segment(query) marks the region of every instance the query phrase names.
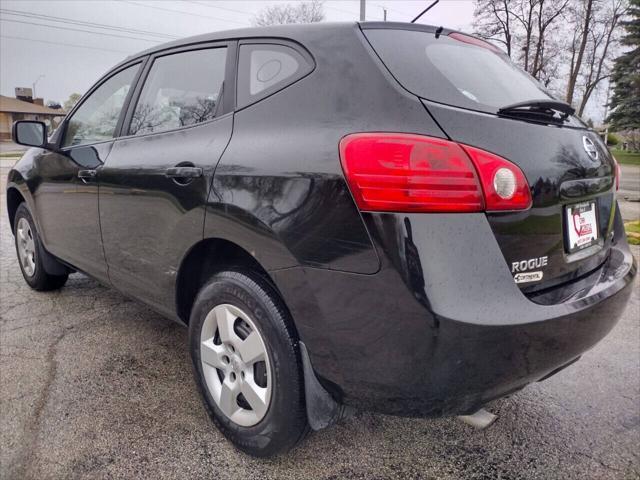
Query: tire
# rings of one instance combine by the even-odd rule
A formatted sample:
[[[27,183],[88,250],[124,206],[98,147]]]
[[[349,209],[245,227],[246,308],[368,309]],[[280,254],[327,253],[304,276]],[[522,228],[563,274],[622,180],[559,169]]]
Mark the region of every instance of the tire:
[[[189,342],[195,377],[209,415],[220,431],[241,451],[257,457],[267,457],[288,451],[304,438],[309,430],[305,408],[303,374],[298,345],[288,314],[276,291],[261,277],[251,272],[226,271],[217,274],[199,291],[191,313],[189,328]],[[266,353],[264,362],[249,363],[246,345],[252,343],[255,352],[263,348]],[[252,391],[269,392],[266,409],[255,395],[243,396],[248,387]],[[243,395],[228,394],[237,380]],[[256,330],[262,341],[259,345],[255,337],[244,343]],[[223,390],[227,394],[224,398],[235,398],[232,402],[223,400]],[[202,363],[203,356],[209,363]],[[232,335],[229,328],[235,329]],[[229,355],[225,361],[225,352]]]
[[[14,220],[15,244],[17,256],[22,274],[27,284],[33,289],[39,291],[49,291],[61,288],[66,282],[68,278],[68,274],[60,275],[50,275],[45,271],[42,256],[43,248],[32,217],[25,203],[21,203],[17,208]]]

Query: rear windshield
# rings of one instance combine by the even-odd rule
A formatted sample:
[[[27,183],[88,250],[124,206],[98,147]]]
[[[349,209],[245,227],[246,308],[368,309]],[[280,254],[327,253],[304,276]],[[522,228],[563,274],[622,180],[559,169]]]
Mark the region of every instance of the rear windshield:
[[[417,31],[382,29],[367,29],[363,32],[379,56],[397,80],[408,90],[422,98],[459,107],[495,113],[499,108],[515,103],[535,99],[547,99],[552,97],[536,80],[513,64],[506,55],[496,49],[492,49],[472,44],[444,35],[437,38],[434,33]]]

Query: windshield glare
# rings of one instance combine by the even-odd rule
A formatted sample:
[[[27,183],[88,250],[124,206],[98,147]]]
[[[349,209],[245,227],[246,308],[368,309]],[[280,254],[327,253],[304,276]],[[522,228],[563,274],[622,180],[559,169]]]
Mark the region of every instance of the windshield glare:
[[[433,43],[426,46],[425,50],[427,59],[460,93],[472,101],[481,105],[498,108],[524,100],[545,98],[550,97],[535,81],[514,65],[497,54],[484,48],[462,44],[456,45],[441,43]]]
[[[536,99],[548,99],[552,97],[536,80],[513,64],[506,55],[494,52],[487,48],[463,42],[447,36],[436,38],[433,33],[417,31],[379,29],[381,30],[365,30],[365,34],[385,64],[402,85],[414,94],[426,99],[455,106],[494,113],[500,108],[515,103]]]

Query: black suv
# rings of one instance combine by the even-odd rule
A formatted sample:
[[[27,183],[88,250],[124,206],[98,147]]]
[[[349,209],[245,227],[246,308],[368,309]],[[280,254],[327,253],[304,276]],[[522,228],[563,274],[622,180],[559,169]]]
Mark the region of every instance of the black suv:
[[[611,330],[625,306],[636,267],[627,244],[616,200],[618,175],[615,162],[597,134],[493,46],[471,36],[441,28],[397,23],[328,23],[219,32],[162,45],[129,58],[106,74],[82,99],[50,138],[41,122],[16,122],[14,140],[32,147],[9,173],[7,204],[25,282],[38,291],[62,287],[70,272],[81,271],[189,327],[190,347],[197,381],[213,421],[238,448],[255,455],[270,455],[291,448],[309,431],[335,423],[349,406],[402,415],[452,415],[476,412],[482,405],[550,375],[570,364]]]

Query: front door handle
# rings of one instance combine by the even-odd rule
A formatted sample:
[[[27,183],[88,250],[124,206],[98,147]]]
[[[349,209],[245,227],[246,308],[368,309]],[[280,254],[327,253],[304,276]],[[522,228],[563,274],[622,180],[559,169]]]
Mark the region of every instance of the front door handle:
[[[95,178],[97,174],[97,170],[93,169],[89,169],[87,170],[79,170],[77,174],[78,178],[80,178],[86,184],[88,180]]]
[[[187,179],[191,179],[196,178],[202,176],[203,172],[202,168],[197,167],[183,166],[178,167],[174,167],[166,169],[166,175],[167,177]]]

